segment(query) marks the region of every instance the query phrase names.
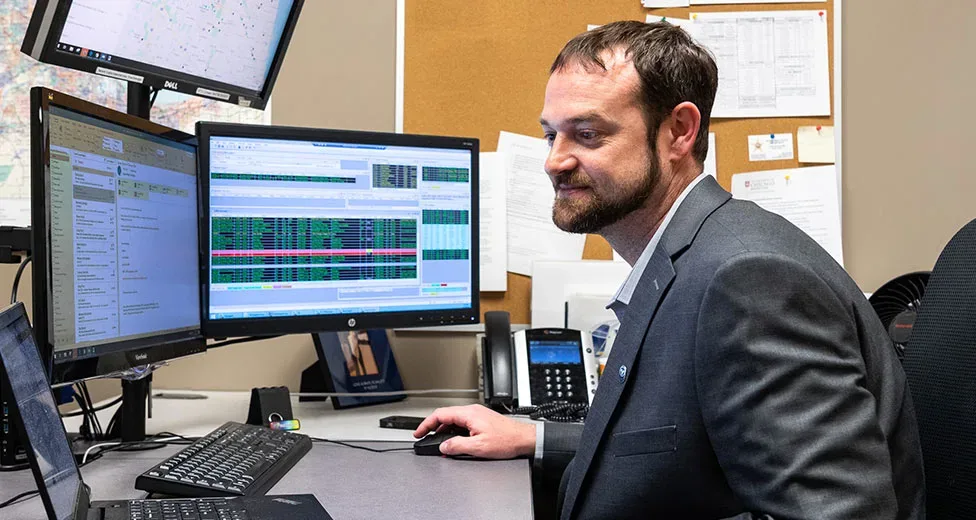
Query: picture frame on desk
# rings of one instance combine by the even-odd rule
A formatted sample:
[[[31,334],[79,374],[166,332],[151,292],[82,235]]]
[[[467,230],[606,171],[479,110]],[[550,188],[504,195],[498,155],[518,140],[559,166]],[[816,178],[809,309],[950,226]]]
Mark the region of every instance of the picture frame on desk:
[[[317,368],[323,379],[320,389],[312,390],[305,382],[307,376],[303,373],[302,391],[319,391],[330,393],[354,393],[393,392],[405,390],[390,344],[388,332],[384,329],[346,331],[313,333],[313,340],[319,360]],[[390,396],[331,396],[333,408],[338,409],[399,401],[407,397],[402,394]],[[308,371],[316,370],[314,364]]]

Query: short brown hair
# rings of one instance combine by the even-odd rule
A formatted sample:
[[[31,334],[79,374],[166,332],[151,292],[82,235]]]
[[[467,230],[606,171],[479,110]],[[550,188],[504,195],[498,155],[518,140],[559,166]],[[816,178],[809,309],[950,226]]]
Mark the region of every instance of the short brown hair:
[[[617,21],[576,36],[566,44],[554,61],[549,73],[557,72],[571,65],[607,67],[600,54],[622,48],[633,63],[640,78],[638,100],[647,120],[649,144],[654,151],[658,127],[677,104],[687,101],[696,104],[701,114],[701,124],[693,151],[693,157],[702,164],[708,152],[708,131],[711,111],[718,84],[718,72],[714,59],[708,50],[694,40],[686,31],[667,22],[644,23],[636,21]]]

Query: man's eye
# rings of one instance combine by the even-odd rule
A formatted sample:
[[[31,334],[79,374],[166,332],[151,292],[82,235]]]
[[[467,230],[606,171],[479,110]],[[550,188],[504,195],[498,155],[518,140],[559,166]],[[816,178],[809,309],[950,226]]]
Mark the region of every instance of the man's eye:
[[[553,144],[555,137],[555,133],[545,133],[544,137],[550,146]]]
[[[585,141],[590,141],[595,139],[598,137],[598,133],[596,131],[588,130],[581,130],[578,135],[581,139]]]

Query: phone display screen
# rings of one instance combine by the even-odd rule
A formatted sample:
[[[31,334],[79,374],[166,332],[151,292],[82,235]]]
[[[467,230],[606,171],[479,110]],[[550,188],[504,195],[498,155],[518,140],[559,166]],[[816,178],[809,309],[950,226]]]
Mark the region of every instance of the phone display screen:
[[[579,342],[568,340],[529,340],[529,364],[582,364],[581,349]]]

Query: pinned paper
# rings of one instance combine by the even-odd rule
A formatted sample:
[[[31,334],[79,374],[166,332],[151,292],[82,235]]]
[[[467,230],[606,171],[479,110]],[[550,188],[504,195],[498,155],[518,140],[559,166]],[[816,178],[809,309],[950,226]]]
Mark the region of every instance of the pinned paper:
[[[832,164],[836,162],[835,157],[835,147],[834,126],[804,126],[798,128],[797,137],[798,159],[800,163],[815,163]]]
[[[588,24],[587,27],[587,31],[591,31],[601,26],[601,24]]]
[[[793,137],[792,133],[784,133],[780,134],[752,135],[748,136],[749,154],[750,161],[790,160],[794,158],[793,147]]]
[[[714,55],[718,70],[718,89],[711,114],[712,118],[787,117],[802,116],[829,116],[831,112],[829,55],[826,16],[824,11],[764,11],[755,12],[702,12],[689,14],[694,23],[688,31]]]
[[[816,241],[843,266],[843,260],[838,179],[835,166],[828,165],[795,169],[777,170],[736,174],[732,176],[731,193],[737,199],[753,201],[761,207],[782,216],[808,234]]]

